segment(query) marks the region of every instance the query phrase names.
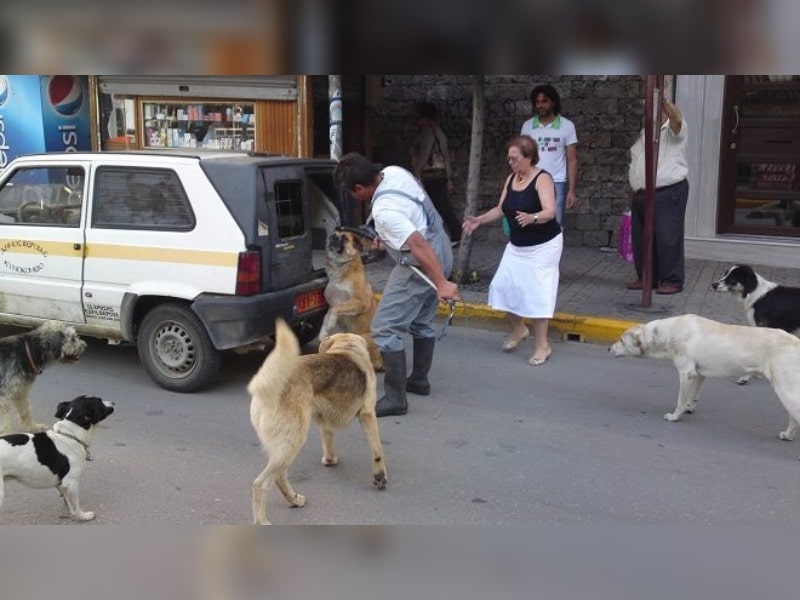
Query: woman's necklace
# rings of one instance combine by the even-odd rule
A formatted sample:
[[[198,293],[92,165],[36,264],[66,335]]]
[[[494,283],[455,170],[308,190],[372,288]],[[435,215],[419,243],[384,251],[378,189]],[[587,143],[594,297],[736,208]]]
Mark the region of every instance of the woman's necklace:
[[[520,173],[516,174],[516,179],[517,183],[522,183],[528,179],[529,174],[518,174]]]

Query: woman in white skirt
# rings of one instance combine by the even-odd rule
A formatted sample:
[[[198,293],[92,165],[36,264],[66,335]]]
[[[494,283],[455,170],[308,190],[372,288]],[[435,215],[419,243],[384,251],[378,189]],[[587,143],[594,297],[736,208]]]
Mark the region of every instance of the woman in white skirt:
[[[505,183],[497,206],[478,216],[464,218],[463,230],[468,236],[481,225],[491,223],[506,216],[510,227],[509,242],[490,285],[488,302],[492,308],[504,311],[513,328],[502,347],[503,351],[512,351],[531,334],[524,320],[531,319],[535,343],[534,353],[527,362],[538,367],[546,362],[552,352],[547,336],[549,320],[554,316],[559,280],[559,265],[563,247],[563,238],[560,225],[556,219],[555,188],[551,175],[538,167],[538,150],[536,142],[530,136],[516,136],[507,145],[507,159],[512,171]]]

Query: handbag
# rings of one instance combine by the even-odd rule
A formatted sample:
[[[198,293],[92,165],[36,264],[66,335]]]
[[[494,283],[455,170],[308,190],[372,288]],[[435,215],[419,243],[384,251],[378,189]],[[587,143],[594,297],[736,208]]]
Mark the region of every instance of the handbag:
[[[624,211],[620,217],[620,222],[618,244],[618,253],[623,260],[630,263],[634,262],[631,225],[631,211]]]

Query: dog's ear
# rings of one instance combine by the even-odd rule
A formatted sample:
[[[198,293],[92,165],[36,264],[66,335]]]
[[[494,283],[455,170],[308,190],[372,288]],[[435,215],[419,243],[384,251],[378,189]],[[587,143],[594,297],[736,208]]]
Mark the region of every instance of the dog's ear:
[[[630,329],[626,334],[629,338],[632,349],[636,351],[636,355],[643,356],[646,354],[646,345],[644,342],[644,338],[646,334],[644,327],[640,325],[637,325]]]
[[[57,410],[54,416],[59,419],[63,418],[67,413],[71,402],[65,402],[60,402],[57,406]]]
[[[356,250],[360,253],[364,251],[364,246],[361,240],[358,236],[354,236],[353,239],[353,245]]]
[[[758,282],[757,277],[753,269],[746,265],[742,265],[740,272],[740,277],[744,293],[746,295],[757,288]]]
[[[320,344],[318,348],[318,354],[322,354],[326,353],[328,349],[329,349],[333,342],[333,338],[336,334],[327,337],[320,341]]]

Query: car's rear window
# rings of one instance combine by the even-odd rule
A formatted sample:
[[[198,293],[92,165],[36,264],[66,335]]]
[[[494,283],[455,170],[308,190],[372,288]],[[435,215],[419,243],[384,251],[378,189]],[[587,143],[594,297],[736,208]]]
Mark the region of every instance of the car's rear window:
[[[187,195],[177,174],[169,169],[102,167],[97,172],[95,183],[95,192],[92,217],[92,226],[98,228],[127,228],[184,231],[193,229],[195,225],[195,218]]]

